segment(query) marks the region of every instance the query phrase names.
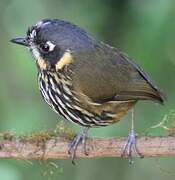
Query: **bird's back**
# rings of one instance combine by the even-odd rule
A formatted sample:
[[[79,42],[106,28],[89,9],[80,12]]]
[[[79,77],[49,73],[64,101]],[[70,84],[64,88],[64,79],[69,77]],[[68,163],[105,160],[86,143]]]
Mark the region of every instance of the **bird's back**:
[[[105,44],[97,42],[99,43],[93,44],[86,53],[86,55],[83,54],[75,57],[74,75],[73,80],[75,89],[76,89],[91,98],[95,102],[104,102],[112,100],[120,101],[131,100],[151,100],[159,103],[163,103],[164,97],[161,91],[155,83],[151,79],[136,63],[132,61],[124,54],[117,49],[109,46]]]

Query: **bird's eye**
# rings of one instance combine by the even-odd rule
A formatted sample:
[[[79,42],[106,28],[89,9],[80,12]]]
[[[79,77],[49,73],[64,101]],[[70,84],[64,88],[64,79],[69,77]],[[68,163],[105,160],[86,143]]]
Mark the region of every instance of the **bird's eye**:
[[[49,45],[47,43],[43,43],[41,44],[40,45],[40,50],[44,53],[48,53],[50,48],[49,49]]]
[[[52,42],[48,41],[45,43],[41,43],[39,49],[40,47],[40,49],[43,53],[47,53],[53,51],[55,47],[55,46]]]

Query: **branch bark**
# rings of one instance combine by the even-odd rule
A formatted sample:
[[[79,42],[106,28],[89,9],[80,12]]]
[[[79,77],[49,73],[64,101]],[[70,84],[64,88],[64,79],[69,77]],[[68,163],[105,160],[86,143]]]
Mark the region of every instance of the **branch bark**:
[[[0,153],[0,158],[4,158],[27,159],[50,159],[55,158],[53,159],[70,158],[67,152],[68,148],[69,140],[65,138],[57,137],[58,138],[53,138],[49,140],[43,141],[37,141],[39,142],[29,140],[12,138],[13,139],[5,139],[1,140]],[[76,153],[76,158],[91,158],[114,157],[121,157],[121,153],[123,145],[126,141],[126,138],[92,138],[87,141],[87,147],[89,155],[85,155],[82,151],[82,147],[83,146],[79,145]],[[137,146],[140,153],[146,157],[175,157],[175,137],[165,136],[167,137],[141,137],[137,139]],[[135,155],[133,153],[133,158]]]

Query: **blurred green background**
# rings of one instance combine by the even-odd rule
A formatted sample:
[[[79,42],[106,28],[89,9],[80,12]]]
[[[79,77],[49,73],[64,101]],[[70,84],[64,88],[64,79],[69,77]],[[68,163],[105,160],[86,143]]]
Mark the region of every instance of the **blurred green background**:
[[[174,34],[175,30],[175,0],[69,0],[32,0],[28,1],[20,0],[0,0],[0,104],[0,132],[15,132],[18,134],[29,134],[34,131],[38,131],[49,128],[54,128],[61,118],[51,111],[41,98],[37,85],[36,74],[36,68],[33,59],[28,51],[24,48],[10,43],[9,40],[16,37],[23,37],[28,27],[34,24],[41,19],[46,18],[57,18],[70,21],[82,27],[99,39],[109,44],[120,48],[141,65],[146,72],[160,85],[167,95],[168,100],[165,106],[157,105],[150,102],[140,102],[136,105],[137,123],[137,131],[140,136],[145,135],[145,131],[150,135],[166,135],[166,132],[160,128],[150,129],[151,126],[158,124],[169,111],[175,109],[175,98],[174,94],[175,90],[175,38]],[[69,160],[52,160],[59,167],[55,170],[51,164],[40,161],[32,161],[32,164],[26,161],[8,160],[0,160],[0,180],[24,180],[38,179],[87,180],[91,179],[110,180],[118,179],[127,180],[152,180],[156,179],[163,180],[165,179],[170,180],[175,179],[175,159],[171,158],[154,158],[136,159],[133,165],[129,165],[127,159],[115,158],[106,158],[102,159],[93,159],[77,160],[77,166],[73,166]],[[110,127],[91,129],[89,133],[90,136],[108,137],[127,136],[129,131],[130,123],[130,116],[128,115],[124,120]],[[75,126],[74,127],[79,132],[81,128]],[[171,126],[175,118],[172,118],[170,124]],[[48,173],[54,171],[53,175]]]

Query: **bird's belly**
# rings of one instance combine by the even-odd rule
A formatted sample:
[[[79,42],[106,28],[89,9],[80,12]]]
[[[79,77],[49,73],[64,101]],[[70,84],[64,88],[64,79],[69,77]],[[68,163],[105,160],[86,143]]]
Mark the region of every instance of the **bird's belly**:
[[[110,101],[112,102],[107,102],[102,104],[88,105],[88,108],[93,115],[94,113],[94,119],[96,120],[94,124],[93,125],[94,127],[107,126],[111,125],[117,122],[123,118],[134,105],[135,105],[136,101]],[[94,121],[93,119],[92,121]]]
[[[120,101],[109,102],[101,104],[86,102],[84,101],[80,98],[76,97],[71,88],[68,84],[62,83],[62,81],[61,80],[58,84],[58,80],[56,83],[54,77],[52,76],[47,77],[46,75],[40,75],[39,78],[39,88],[42,95],[46,103],[57,113],[61,115],[66,119],[77,124],[88,127],[96,127],[107,126],[112,124],[120,120],[132,107],[135,103],[135,101],[128,101],[124,102]]]

